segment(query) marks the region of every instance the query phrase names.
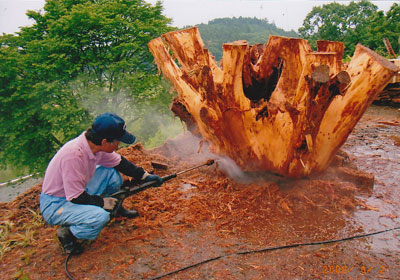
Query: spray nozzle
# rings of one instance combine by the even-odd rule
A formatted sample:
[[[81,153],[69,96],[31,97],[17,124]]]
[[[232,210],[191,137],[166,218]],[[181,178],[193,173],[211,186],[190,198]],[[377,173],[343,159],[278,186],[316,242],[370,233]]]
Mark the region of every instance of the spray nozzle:
[[[215,163],[215,160],[214,159],[210,159],[204,164],[208,166],[209,166]]]

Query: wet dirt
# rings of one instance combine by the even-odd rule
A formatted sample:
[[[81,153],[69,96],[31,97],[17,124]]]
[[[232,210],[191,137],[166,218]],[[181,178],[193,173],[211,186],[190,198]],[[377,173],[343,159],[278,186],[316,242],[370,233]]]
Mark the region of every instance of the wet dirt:
[[[218,158],[215,165],[195,170],[164,183],[162,187],[149,189],[126,200],[125,207],[139,210],[140,216],[135,219],[116,218],[102,231],[96,241],[85,245],[86,251],[80,256],[70,258],[69,271],[77,279],[153,279],[163,275],[160,279],[397,279],[400,272],[400,230],[391,230],[400,226],[400,190],[398,179],[400,172],[400,114],[395,108],[371,106],[357,125],[342,148],[337,160],[324,174],[299,180],[290,180],[271,174],[244,174],[226,159]],[[63,264],[66,256],[62,254],[55,237],[56,228],[45,225],[36,229],[33,240],[24,248],[19,247],[6,252],[0,262],[0,279],[9,279],[18,273],[28,275],[32,279],[66,279]],[[147,151],[139,144],[119,151],[124,156],[149,170],[163,176],[183,170],[204,162],[211,157],[206,148],[188,133],[166,142],[162,147]],[[31,221],[32,214],[27,207],[37,210],[37,201],[40,184],[11,202],[0,204],[2,223],[6,221],[15,223],[13,234],[23,233],[23,226]],[[310,243],[328,240],[336,240],[375,232],[389,230],[379,234],[337,242],[314,245]],[[161,162],[169,166],[166,170],[154,168],[151,162]],[[343,176],[343,168],[352,171],[352,176]],[[273,249],[284,245],[294,245],[290,248]],[[226,176],[228,169],[232,178]]]

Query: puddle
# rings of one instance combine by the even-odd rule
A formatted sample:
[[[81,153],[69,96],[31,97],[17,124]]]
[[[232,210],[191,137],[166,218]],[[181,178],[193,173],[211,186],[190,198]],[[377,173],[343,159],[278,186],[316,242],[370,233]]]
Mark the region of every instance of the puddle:
[[[348,220],[349,223],[363,228],[366,233],[398,227],[400,224],[400,205],[399,201],[400,195],[400,187],[399,183],[400,169],[400,148],[398,142],[400,131],[400,126],[396,125],[400,119],[400,114],[395,108],[371,106],[361,120],[357,125],[342,148],[345,151],[350,155],[359,169],[368,172],[373,173],[375,177],[375,182],[372,195],[368,197],[357,195],[357,199],[362,199],[371,209],[360,208],[356,210]],[[400,231],[397,230],[376,235],[366,239],[364,243],[370,255],[376,255],[380,257],[383,263],[395,255],[400,256]]]

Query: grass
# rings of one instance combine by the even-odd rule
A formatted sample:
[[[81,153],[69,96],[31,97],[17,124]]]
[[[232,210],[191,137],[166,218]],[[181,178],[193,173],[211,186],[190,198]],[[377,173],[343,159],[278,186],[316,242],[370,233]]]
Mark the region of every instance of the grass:
[[[13,225],[12,223],[8,221],[5,221],[0,224],[0,261],[5,254],[5,253],[11,250],[12,243],[13,241],[9,238],[10,234],[10,232],[12,229]]]
[[[10,180],[14,179],[25,174],[28,171],[23,171],[10,168],[6,168],[8,169],[0,169],[0,183],[6,182]]]
[[[13,276],[13,279],[24,280],[31,280],[30,276],[28,275],[30,274],[24,273],[24,272],[21,267],[21,269],[16,272]]]
[[[35,237],[39,231],[37,229],[43,226],[44,222],[40,214],[41,213],[36,212],[31,209],[28,210],[32,213],[32,216],[29,223],[27,223],[20,227],[16,227],[12,222],[8,220],[0,221],[0,261],[4,256],[5,254],[13,249],[18,248],[24,248],[30,246],[34,246],[36,241]],[[29,262],[29,258],[25,258],[25,262]]]

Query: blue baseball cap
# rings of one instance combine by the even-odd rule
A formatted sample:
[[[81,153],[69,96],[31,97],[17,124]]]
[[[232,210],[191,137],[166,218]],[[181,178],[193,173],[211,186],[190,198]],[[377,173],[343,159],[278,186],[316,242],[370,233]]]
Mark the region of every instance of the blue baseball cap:
[[[108,112],[97,116],[92,125],[92,130],[98,135],[110,141],[115,140],[128,144],[134,143],[137,138],[126,130],[126,125],[124,120],[117,115],[113,113]]]

